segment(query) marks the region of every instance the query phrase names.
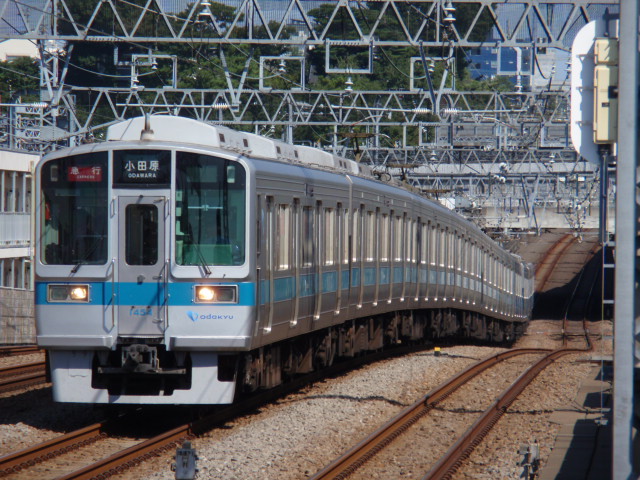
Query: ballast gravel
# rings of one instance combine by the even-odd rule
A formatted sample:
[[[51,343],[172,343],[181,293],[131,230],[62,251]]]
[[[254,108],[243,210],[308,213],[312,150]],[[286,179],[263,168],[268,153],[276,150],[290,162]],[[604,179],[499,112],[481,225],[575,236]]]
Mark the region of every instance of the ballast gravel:
[[[243,417],[192,441],[198,455],[198,479],[242,480],[247,479],[304,479],[310,477],[404,408],[424,396],[427,392],[472,363],[503,350],[498,348],[471,346],[443,347],[441,356],[436,356],[430,350],[405,357],[383,361],[318,384],[263,408],[250,417]],[[558,427],[548,421],[553,410],[570,408],[582,381],[594,366],[584,361],[589,355],[575,355],[551,369],[538,379],[534,388],[523,401],[528,407],[516,403],[514,412],[525,411],[514,423],[501,421],[480,451],[457,473],[455,478],[519,479],[523,470],[518,464],[522,457],[516,453],[521,444],[537,440],[541,445],[541,458],[543,466],[553,446]],[[559,348],[559,321],[531,321],[528,332],[518,343],[519,347]],[[174,479],[174,473],[170,469],[171,458],[160,458],[136,470],[136,477],[143,479]],[[599,322],[591,326],[591,334],[604,335],[604,341],[596,341],[596,353],[611,354],[611,322]],[[446,438],[449,434],[449,429],[444,425],[429,434]]]
[[[191,441],[198,455],[196,479],[236,480],[255,479],[304,479],[310,477],[404,408],[416,401],[432,389],[472,363],[504,349],[492,347],[443,345],[439,356],[428,350],[403,357],[378,362],[318,383],[261,408],[253,414],[241,417]],[[571,407],[581,382],[594,366],[586,361],[590,354],[576,355],[554,367],[536,380],[536,389],[504,417],[519,416],[516,435],[511,431],[513,423],[508,423],[507,432],[500,430],[502,421],[454,478],[518,479],[522,473],[517,452],[519,445],[535,439],[539,442],[543,466],[552,448],[558,428],[548,421],[553,410]],[[0,438],[0,456],[100,419],[99,413],[84,405],[61,405],[52,403],[48,388],[35,387],[21,394],[0,394]],[[171,469],[175,452],[168,452],[112,478],[129,479],[175,479],[175,474]],[[559,321],[532,321],[526,334],[516,346],[559,348]],[[604,341],[596,341],[596,353],[611,355],[611,322],[597,322],[590,327],[592,334],[603,335]],[[449,435],[446,424],[429,435]]]

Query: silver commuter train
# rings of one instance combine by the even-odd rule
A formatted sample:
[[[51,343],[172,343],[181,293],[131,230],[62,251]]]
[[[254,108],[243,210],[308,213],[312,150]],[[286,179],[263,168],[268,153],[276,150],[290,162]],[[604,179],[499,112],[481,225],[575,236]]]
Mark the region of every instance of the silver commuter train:
[[[493,341],[511,340],[523,332],[532,307],[533,269],[499,247],[477,228],[442,206],[392,184],[377,181],[366,166],[312,148],[293,145],[184,118],[168,116],[137,117],[109,127],[107,141],[60,150],[43,158],[36,167],[36,309],[38,345],[48,350],[55,401],[121,404],[231,404],[237,391],[273,387],[289,376],[330,365],[335,358],[381,348],[387,344],[453,335]]]

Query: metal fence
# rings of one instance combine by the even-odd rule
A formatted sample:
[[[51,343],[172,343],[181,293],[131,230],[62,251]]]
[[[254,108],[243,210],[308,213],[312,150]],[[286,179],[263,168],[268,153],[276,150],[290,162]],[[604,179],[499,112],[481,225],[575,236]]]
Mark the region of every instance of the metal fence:
[[[36,340],[35,322],[34,315],[34,292],[29,290],[23,290],[0,287],[0,345],[17,344],[35,344]]]

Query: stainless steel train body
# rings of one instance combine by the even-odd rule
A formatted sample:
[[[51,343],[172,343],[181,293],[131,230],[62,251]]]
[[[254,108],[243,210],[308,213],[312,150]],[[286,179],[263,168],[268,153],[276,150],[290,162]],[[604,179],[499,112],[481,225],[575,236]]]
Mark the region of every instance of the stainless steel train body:
[[[396,186],[376,181],[362,165],[307,147],[300,147],[175,116],[139,117],[110,127],[107,142],[79,146],[50,154],[37,164],[36,301],[38,344],[48,350],[55,400],[66,402],[172,404],[215,404],[232,402],[236,388],[270,387],[279,383],[284,375],[299,373],[330,363],[333,358],[407,339],[456,334],[499,340],[522,331],[531,311],[532,269],[499,247],[474,226],[443,207]]]

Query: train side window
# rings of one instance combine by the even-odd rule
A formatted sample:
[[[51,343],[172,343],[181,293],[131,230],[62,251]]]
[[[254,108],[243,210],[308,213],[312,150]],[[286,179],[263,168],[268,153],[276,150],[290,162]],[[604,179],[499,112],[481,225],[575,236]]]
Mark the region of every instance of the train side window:
[[[380,256],[380,260],[383,262],[389,262],[390,244],[390,236],[391,234],[389,228],[390,228],[389,215],[387,214],[382,214],[380,232],[381,230],[380,249],[381,249]]]
[[[428,224],[420,224],[421,234],[421,239],[420,237],[421,246],[420,263],[423,265],[427,263],[428,241]]]
[[[413,249],[414,241],[413,224],[413,220],[408,219],[405,213],[404,222],[404,257],[406,262],[412,262],[414,256]]]
[[[394,216],[394,249],[393,260],[396,262],[402,262],[403,231],[403,222],[401,216]]]
[[[455,268],[455,264],[456,242],[456,236],[454,232],[450,231],[448,235],[448,268]]]
[[[315,233],[314,222],[314,209],[311,207],[303,207],[302,232],[303,237],[302,242],[302,262],[304,267],[308,267],[314,265],[314,244],[315,246],[314,237]]]
[[[408,259],[411,263],[416,263],[417,257],[418,244],[420,236],[418,231],[416,227],[416,220],[410,220],[410,234],[408,237],[410,255]]]
[[[266,258],[267,264],[266,271],[270,273],[274,270],[275,256],[276,255],[274,241],[274,200],[272,196],[267,196],[265,205],[266,211],[266,222],[265,226],[266,230],[266,239],[265,246],[267,254]]]
[[[376,234],[375,227],[375,213],[372,211],[366,211],[366,229],[365,258],[368,263],[374,261],[375,245]]]
[[[489,259],[489,282],[490,280],[492,286],[495,285],[496,272],[495,267],[495,262],[492,256],[490,256]]]
[[[358,209],[354,209],[353,214],[353,227],[352,250],[352,258],[353,262],[358,262],[360,258],[360,255],[362,243],[361,232],[362,232],[361,217],[361,211]]]
[[[481,250],[481,254],[482,260],[481,258],[482,267],[481,271],[483,272],[484,277],[484,281],[488,284],[490,280],[489,264],[487,252],[483,249]]]
[[[345,209],[344,212],[342,222],[343,220],[343,226],[342,233],[343,237],[342,246],[343,250],[342,257],[342,261],[344,264],[348,264],[350,260],[349,255],[349,229],[350,219],[349,215],[350,213],[348,209]]]
[[[336,209],[336,217],[335,222],[337,231],[336,232],[335,244],[336,252],[336,263],[339,264],[343,263],[344,259],[344,247],[343,249],[344,241],[344,209],[342,208],[342,204],[338,203]]]
[[[257,195],[256,208],[258,213],[257,218],[256,233],[257,231],[256,240],[256,251],[258,258],[261,254],[262,250],[262,242],[264,238],[263,230],[264,222],[264,210],[262,206],[262,200],[260,195]]]
[[[483,270],[485,273],[485,282],[490,285],[491,279],[491,272],[490,265],[491,267],[490,258],[487,252],[483,250]]]
[[[475,244],[471,243],[470,246],[470,250],[471,255],[469,264],[470,274],[470,275],[475,276],[477,273],[476,261],[476,257],[477,253]]]
[[[301,264],[301,224],[300,201],[298,198],[294,198],[293,203],[293,225],[293,229],[292,236],[293,234],[292,249],[293,250],[292,257],[292,264],[295,269],[299,268]]]
[[[437,230],[435,225],[431,225],[430,232],[430,237],[429,241],[430,245],[430,264],[434,266],[437,264],[437,254],[438,250],[437,247],[438,243],[437,236]]]
[[[158,231],[158,208],[154,205],[139,205],[134,204],[126,206],[125,217],[125,257],[127,265],[155,265],[158,260],[158,242],[159,238]]]
[[[277,214],[277,230],[276,237],[278,257],[277,262],[278,270],[285,270],[290,268],[291,264],[290,254],[292,242],[291,239],[291,209],[289,205],[282,204],[278,205]]]
[[[463,249],[465,261],[464,260],[464,265],[463,269],[465,274],[468,274],[470,269],[470,256],[471,258],[470,244],[468,241],[468,239],[464,238],[463,241]]]
[[[335,214],[335,210],[331,208],[324,208],[324,248],[325,252],[324,259],[324,264],[328,266],[335,264],[336,248],[335,249],[336,239]]]

